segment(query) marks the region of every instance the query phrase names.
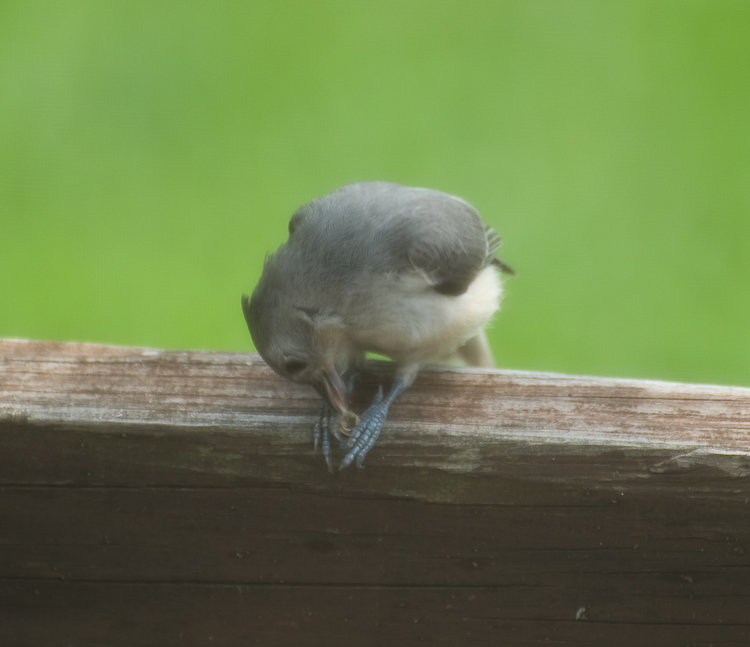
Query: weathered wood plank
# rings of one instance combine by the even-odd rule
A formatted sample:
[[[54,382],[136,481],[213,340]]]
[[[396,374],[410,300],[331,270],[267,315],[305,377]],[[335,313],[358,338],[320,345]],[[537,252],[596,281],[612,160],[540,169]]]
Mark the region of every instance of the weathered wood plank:
[[[745,615],[750,583],[750,525],[745,517],[733,518],[709,502],[672,500],[670,516],[640,495],[624,497],[607,505],[553,506],[423,504],[413,501],[344,498],[260,488],[196,488],[192,489],[16,487],[0,489],[0,544],[4,558],[0,563],[0,578],[140,582],[163,582],[388,586],[516,586],[563,587],[574,577],[579,588],[604,589],[610,576],[617,575],[620,594],[657,595],[666,599],[709,598],[723,592],[735,595]]]
[[[71,644],[120,646],[219,645],[229,647],[249,645],[360,645],[364,646],[433,644],[568,645],[637,645],[746,646],[750,637],[750,624],[707,618],[700,600],[686,600],[684,606],[691,617],[684,623],[655,623],[654,605],[659,606],[659,599],[643,598],[645,614],[643,622],[618,621],[619,601],[609,593],[598,594],[588,607],[590,591],[531,587],[422,587],[418,588],[269,586],[177,584],[154,585],[43,581],[0,582],[0,643],[17,647],[43,647]],[[721,599],[732,606],[736,604],[732,599]]]
[[[380,441],[368,457],[365,470],[349,470],[329,479],[320,457],[312,454],[311,431],[319,401],[312,389],[282,381],[254,354],[170,351],[0,340],[0,422],[4,428],[0,470],[2,482],[19,484],[154,485],[290,484],[300,489],[415,497],[425,500],[477,503],[498,501],[514,483],[544,483],[609,490],[663,488],[682,491],[689,482],[692,496],[745,497],[750,466],[750,389],[481,370],[428,369],[398,401]],[[375,363],[364,392],[388,377],[387,367]]]
[[[281,381],[253,354],[148,350],[90,345],[0,340],[0,645],[335,645],[490,644],[519,645],[747,645],[750,639],[750,389],[481,370],[428,369],[393,407],[391,420],[362,470],[352,469],[331,477],[310,443],[319,398],[312,390]],[[364,406],[378,382],[388,378],[387,365],[373,364],[358,406]]]

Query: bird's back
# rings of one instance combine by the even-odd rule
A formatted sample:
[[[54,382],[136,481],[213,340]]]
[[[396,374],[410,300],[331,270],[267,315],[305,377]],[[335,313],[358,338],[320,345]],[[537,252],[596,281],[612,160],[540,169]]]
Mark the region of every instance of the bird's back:
[[[300,208],[290,221],[290,237],[287,245],[303,266],[309,263],[323,264],[332,273],[356,273],[361,267],[370,272],[394,272],[416,267],[435,278],[468,281],[493,258],[499,239],[484,223],[474,208],[463,200],[438,191],[408,187],[385,182],[360,182],[343,187]],[[488,239],[488,231],[494,235]]]

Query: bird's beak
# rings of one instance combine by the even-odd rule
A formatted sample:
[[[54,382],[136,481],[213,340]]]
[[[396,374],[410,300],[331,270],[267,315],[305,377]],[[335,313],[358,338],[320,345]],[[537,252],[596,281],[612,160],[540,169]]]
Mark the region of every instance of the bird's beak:
[[[324,372],[321,380],[313,385],[324,400],[330,404],[338,413],[349,413],[349,407],[346,392],[346,387],[341,377],[335,369],[329,369]]]

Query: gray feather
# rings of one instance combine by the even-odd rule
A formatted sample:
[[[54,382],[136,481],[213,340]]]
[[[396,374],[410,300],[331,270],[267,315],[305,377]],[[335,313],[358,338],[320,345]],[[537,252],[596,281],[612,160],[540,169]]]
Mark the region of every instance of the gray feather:
[[[293,248],[301,285],[305,284],[306,267],[325,257],[329,275],[327,284],[336,287],[359,276],[357,270],[365,266],[369,272],[395,272],[413,270],[421,272],[437,292],[454,295],[462,294],[481,269],[492,263],[507,271],[508,267],[497,259],[495,254],[501,243],[500,237],[485,225],[477,211],[463,200],[438,191],[407,187],[385,182],[363,182],[345,186],[302,207],[294,215],[289,224],[290,236],[286,247]],[[285,252],[283,246],[275,262],[284,264]]]

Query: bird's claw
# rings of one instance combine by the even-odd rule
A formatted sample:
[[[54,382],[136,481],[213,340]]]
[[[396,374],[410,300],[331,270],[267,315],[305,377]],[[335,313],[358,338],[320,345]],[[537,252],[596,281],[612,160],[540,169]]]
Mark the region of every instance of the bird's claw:
[[[363,460],[378,438],[387,416],[390,404],[395,396],[403,390],[403,386],[398,384],[396,390],[392,389],[387,398],[384,398],[383,388],[380,386],[371,404],[360,419],[353,413],[347,414],[338,414],[329,404],[325,403],[322,408],[314,429],[314,450],[320,446],[327,465],[329,472],[333,472],[331,453],[331,436],[335,437],[339,442],[341,449],[347,452],[339,465],[339,472],[354,462],[358,468],[362,468]],[[354,420],[354,426],[350,433],[343,436],[340,431],[346,433],[348,420]],[[351,390],[355,376],[351,376],[349,382],[349,390]]]
[[[324,404],[314,427],[314,451],[317,451],[319,444],[328,467],[329,472],[333,474],[333,467],[331,457],[331,451],[330,440],[331,432],[341,442],[343,441],[338,432],[338,425],[335,412],[328,404]]]
[[[321,409],[313,431],[314,451],[320,446],[330,473],[334,473],[331,456],[331,435],[337,440],[343,449],[348,437],[355,427],[359,424],[360,420],[358,416],[352,412],[338,414],[334,408],[325,402]],[[347,378],[347,396],[351,394],[357,376],[357,372],[352,372]]]
[[[354,431],[348,431],[344,422],[343,414],[339,415],[330,405],[326,403],[321,407],[319,416],[315,423],[315,427],[313,431],[313,451],[318,451],[318,446],[320,446],[320,450],[326,460],[326,464],[329,472],[333,473],[333,464],[331,461],[331,435],[337,440],[342,448],[346,446],[349,434]],[[349,419],[353,419],[354,429],[359,423],[359,417],[352,412]],[[346,436],[342,435],[346,432]]]
[[[362,468],[363,460],[378,438],[388,413],[388,406],[383,403],[383,390],[381,385],[372,403],[352,432],[344,447],[350,449],[342,460],[339,468],[339,472],[355,461],[357,468]]]

